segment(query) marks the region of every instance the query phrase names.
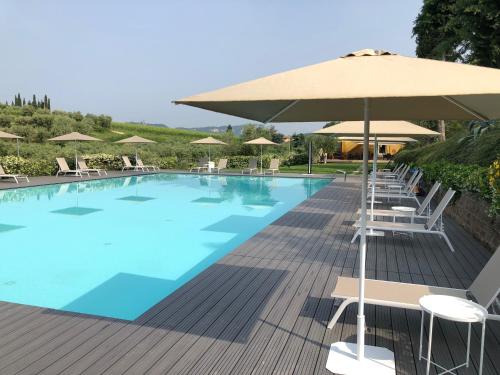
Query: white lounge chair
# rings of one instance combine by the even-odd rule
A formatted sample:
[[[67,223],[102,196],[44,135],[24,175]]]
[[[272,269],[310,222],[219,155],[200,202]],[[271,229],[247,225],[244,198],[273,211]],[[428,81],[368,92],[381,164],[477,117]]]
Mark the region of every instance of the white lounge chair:
[[[84,160],[79,160],[78,163],[79,170],[83,172],[93,173],[97,173],[97,175],[101,176],[101,172],[107,175],[107,171],[105,169],[93,168],[89,168]]]
[[[125,170],[132,170],[136,171],[140,169],[144,172],[146,168],[135,165],[137,166],[132,165],[128,156],[122,156],[122,160],[124,164],[124,165],[122,168],[122,172]]]
[[[208,160],[209,159],[203,158],[198,161],[197,166],[191,168],[189,172],[193,172],[195,170],[199,173],[204,169],[208,169]]]
[[[148,172],[151,168],[154,171],[158,171],[159,169],[160,168],[154,165],[144,165],[142,161],[138,156],[136,159],[136,166],[140,168],[145,168]]]
[[[420,181],[423,176],[423,173],[419,171],[418,173],[408,186],[408,182],[404,187],[398,184],[391,185],[387,185],[387,189],[376,189],[374,194],[375,198],[385,198],[389,199],[393,198],[400,199],[414,199],[417,203],[419,202],[414,190],[417,185]],[[368,198],[371,198],[372,193],[371,188],[368,193]]]
[[[219,159],[218,164],[217,166],[213,168],[213,170],[217,170],[218,175],[219,174],[221,170],[226,169],[227,167],[227,165],[228,159]]]
[[[62,174],[66,175],[71,174],[75,176],[83,177],[83,174],[86,174],[88,176],[90,176],[89,172],[87,172],[82,170],[74,169],[76,170],[71,170],[68,165],[65,159],[66,158],[56,158],[57,163],[59,168],[58,172],[56,173],[56,177],[57,177],[61,174]]]
[[[271,159],[269,168],[265,170],[264,174],[271,173],[272,173],[273,176],[275,173],[279,173],[279,166],[280,162],[279,159]]]
[[[377,172],[376,178],[381,181],[385,181],[390,180],[394,182],[403,182],[405,178],[411,167],[408,164],[397,171],[388,173],[381,172]],[[371,175],[373,172],[369,174]]]
[[[430,208],[430,204],[432,199],[439,188],[440,188],[441,184],[440,182],[435,182],[431,189],[429,191],[425,198],[414,213],[405,211],[390,210],[386,209],[373,209],[373,216],[386,217],[405,217],[421,219],[430,217],[431,212]],[[361,208],[357,212],[359,215],[361,212]],[[371,214],[371,210],[369,210],[367,214]]]
[[[408,187],[418,175],[420,171],[419,169],[416,169],[411,175],[407,182],[403,181],[387,179],[379,179],[375,180],[375,184],[377,189],[387,189],[388,184],[389,185],[394,185],[392,186],[398,185],[402,187],[404,186]],[[371,178],[368,181],[368,186],[370,186],[371,188],[372,182]]]
[[[436,234],[443,238],[453,253],[454,249],[448,237],[444,231],[444,227],[442,217],[443,212],[455,193],[455,190],[449,189],[425,224],[381,221],[367,221],[366,228],[375,231],[385,231],[411,233]],[[358,229],[351,241],[352,244],[360,234],[360,229]],[[359,228],[360,222],[358,221],[353,225]]]
[[[242,174],[246,174],[244,173],[247,172],[250,174],[255,171],[256,173],[257,171],[257,159],[250,159],[248,168],[246,168],[242,170]]]
[[[467,290],[407,283],[368,279],[365,280],[365,303],[374,305],[408,309],[415,310],[421,310],[419,301],[422,296],[429,295],[442,295],[453,296],[465,299],[471,299],[488,309],[496,299],[500,291],[500,249],[499,247],[495,252],[479,274]],[[339,276],[331,296],[335,298],[345,299],[338,308],[328,325],[328,329],[332,329],[347,306],[352,303],[357,303],[359,300],[358,278],[353,278]],[[500,320],[500,315],[490,313],[487,319]]]
[[[0,179],[5,178],[13,178],[17,185],[18,184],[20,179],[24,179],[27,182],[29,182],[28,176],[21,174],[6,174],[2,166],[0,164]]]

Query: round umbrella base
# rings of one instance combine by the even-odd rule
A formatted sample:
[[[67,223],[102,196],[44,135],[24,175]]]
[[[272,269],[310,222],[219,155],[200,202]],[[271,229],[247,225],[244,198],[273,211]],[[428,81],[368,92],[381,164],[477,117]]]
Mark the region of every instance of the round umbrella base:
[[[365,374],[376,375],[396,375],[395,367],[394,353],[386,348],[365,345],[365,358],[359,362],[356,355],[357,351],[357,345],[353,343],[338,342],[331,345],[327,361],[326,368],[330,371],[336,374],[355,375]]]

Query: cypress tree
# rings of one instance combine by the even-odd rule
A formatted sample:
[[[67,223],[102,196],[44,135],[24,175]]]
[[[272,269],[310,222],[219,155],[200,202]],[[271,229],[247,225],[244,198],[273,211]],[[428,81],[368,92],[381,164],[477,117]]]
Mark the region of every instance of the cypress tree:
[[[25,106],[26,104],[25,98],[23,98],[22,102],[22,106]]]
[[[43,108],[47,109],[48,107],[48,99],[46,93],[44,96]]]
[[[36,96],[37,95],[33,94],[32,105],[35,107],[37,107],[37,103]]]
[[[48,98],[47,103],[47,108],[50,112],[51,109],[50,98]]]
[[[14,106],[14,101],[11,101],[11,106]]]

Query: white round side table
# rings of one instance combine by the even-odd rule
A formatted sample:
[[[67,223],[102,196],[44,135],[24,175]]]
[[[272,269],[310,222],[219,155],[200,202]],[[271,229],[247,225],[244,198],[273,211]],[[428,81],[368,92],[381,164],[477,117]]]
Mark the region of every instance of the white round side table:
[[[419,302],[422,309],[420,338],[419,359],[427,361],[426,371],[426,375],[429,374],[431,363],[444,371],[439,374],[450,373],[459,368],[469,366],[470,352],[471,323],[481,323],[482,327],[480,355],[479,375],[482,375],[485,330],[488,313],[484,307],[472,301],[456,297],[444,295],[427,295],[420,298]],[[466,362],[450,369],[445,368],[431,360],[433,325],[434,317],[440,318],[455,322],[468,324],[468,329]],[[422,356],[424,321],[426,311],[430,316],[427,353],[427,357]]]

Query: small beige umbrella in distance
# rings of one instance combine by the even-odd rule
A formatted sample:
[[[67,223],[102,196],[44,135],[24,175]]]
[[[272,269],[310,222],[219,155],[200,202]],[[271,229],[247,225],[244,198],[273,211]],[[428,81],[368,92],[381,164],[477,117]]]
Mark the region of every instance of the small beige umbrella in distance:
[[[90,136],[86,135],[76,132],[72,132],[67,134],[48,139],[49,141],[60,142],[71,142],[71,141],[75,142],[75,169],[78,169],[77,143],[80,141],[101,141],[103,140]]]
[[[155,141],[151,140],[138,136],[134,135],[134,136],[124,139],[115,142],[115,143],[124,144],[137,144],[135,145],[142,144],[147,144],[156,143]],[[136,163],[137,163],[138,154],[138,150],[137,145],[135,149],[135,153]]]
[[[365,345],[365,283],[368,158],[370,120],[438,120],[484,120],[500,118],[500,70],[464,64],[402,56],[381,50],[365,49],[326,62],[284,72],[178,100],[174,102],[262,122],[326,122],[334,120],[363,120],[363,180],[361,196],[360,240],[359,247],[359,298],[357,320],[357,343],[336,342],[331,346],[327,364],[329,370],[336,373],[368,373],[373,370],[395,374],[394,354],[387,349]]]
[[[20,154],[19,143],[19,139],[21,139],[24,137],[19,136],[9,133],[2,131],[0,131],[0,138],[5,139],[16,139],[17,147],[17,155],[19,158]]]
[[[190,142],[192,144],[199,144],[208,145],[209,153],[209,164],[211,160],[211,146],[214,145],[226,145],[228,144],[224,142],[210,136],[205,138],[204,138]]]
[[[263,146],[266,145],[277,145],[277,143],[271,141],[263,137],[261,137],[245,142],[244,143],[244,144],[255,145],[260,145],[260,172],[262,175],[263,171],[263,165],[262,167],[263,159]]]

